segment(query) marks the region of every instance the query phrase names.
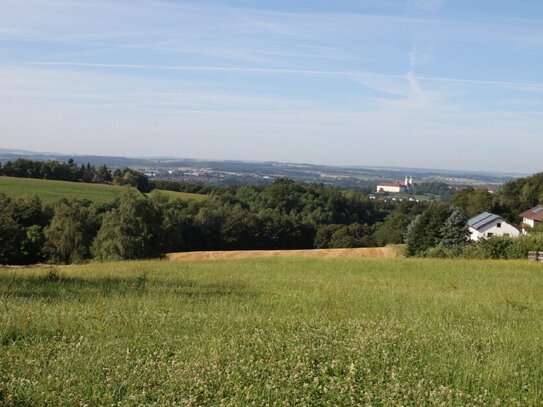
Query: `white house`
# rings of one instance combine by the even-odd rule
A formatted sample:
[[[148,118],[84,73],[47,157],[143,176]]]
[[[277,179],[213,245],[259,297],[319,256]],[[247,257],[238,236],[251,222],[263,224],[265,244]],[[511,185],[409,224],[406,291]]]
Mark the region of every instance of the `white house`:
[[[402,183],[401,181],[391,182],[387,182],[377,185],[376,192],[387,192],[396,193],[405,192],[413,187],[413,177],[405,177],[405,181]]]
[[[522,217],[522,223],[527,226],[532,228],[540,225],[543,221],[543,205],[538,205],[526,211],[519,215]]]
[[[505,236],[518,237],[520,233],[518,229],[512,225],[508,223],[500,216],[486,212],[484,212],[468,220],[468,224],[470,233],[470,240],[477,241],[483,238],[489,238],[493,236]]]

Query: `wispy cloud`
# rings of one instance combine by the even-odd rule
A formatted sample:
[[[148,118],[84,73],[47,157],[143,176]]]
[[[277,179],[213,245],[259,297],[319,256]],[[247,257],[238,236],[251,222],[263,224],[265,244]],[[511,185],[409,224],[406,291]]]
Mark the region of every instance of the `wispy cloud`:
[[[130,64],[120,64],[73,62],[34,61],[30,62],[15,62],[10,65],[26,65],[92,68],[96,69],[145,70],[200,72],[215,72],[248,73],[274,75],[331,76],[350,78],[377,90],[381,89],[391,93],[404,93],[394,89],[394,83],[389,90],[385,90],[390,83],[379,85],[374,81],[382,79],[401,80],[405,79],[409,80],[415,76],[411,69],[407,75],[398,75],[374,73],[358,71],[315,70],[247,67],[237,66],[196,66],[174,65]],[[496,86],[506,88],[538,92],[543,91],[543,83],[537,83],[472,79],[425,76],[416,76],[417,80],[468,85]]]
[[[438,0],[407,0],[399,2],[350,2],[353,11],[342,4],[316,0],[303,9],[299,3],[268,3],[268,10],[227,6],[228,1],[213,4],[205,2],[138,0],[131,1],[79,0],[3,0],[0,18],[0,137],[1,145],[39,149],[39,143],[61,146],[67,150],[122,154],[145,152],[161,154],[161,148],[199,157],[301,160],[330,163],[420,165],[471,165],[464,152],[493,143],[493,156],[475,164],[492,168],[500,157],[512,167],[540,165],[537,154],[509,161],[506,156],[516,152],[518,138],[528,143],[537,139],[543,127],[540,102],[543,84],[540,70],[543,24],[527,16],[491,17],[483,12],[466,14],[455,3]]]

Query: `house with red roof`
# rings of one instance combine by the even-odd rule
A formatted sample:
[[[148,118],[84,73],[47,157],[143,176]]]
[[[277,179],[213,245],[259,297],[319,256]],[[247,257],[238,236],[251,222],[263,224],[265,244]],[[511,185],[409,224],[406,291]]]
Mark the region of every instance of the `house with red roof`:
[[[522,217],[522,222],[524,226],[528,227],[533,228],[540,225],[543,221],[543,205],[538,205],[520,214],[520,217]]]

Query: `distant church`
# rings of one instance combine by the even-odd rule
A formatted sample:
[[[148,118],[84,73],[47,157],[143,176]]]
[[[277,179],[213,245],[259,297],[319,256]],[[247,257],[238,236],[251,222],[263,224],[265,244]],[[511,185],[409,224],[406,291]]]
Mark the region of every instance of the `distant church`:
[[[380,183],[375,190],[378,192],[386,192],[395,193],[406,192],[412,189],[414,184],[412,176],[406,176],[403,184],[401,181]]]

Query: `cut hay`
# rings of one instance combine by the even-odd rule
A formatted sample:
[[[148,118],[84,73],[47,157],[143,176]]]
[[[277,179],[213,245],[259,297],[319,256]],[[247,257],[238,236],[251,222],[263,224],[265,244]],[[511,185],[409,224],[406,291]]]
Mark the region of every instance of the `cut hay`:
[[[388,247],[367,248],[329,249],[293,250],[258,250],[236,251],[210,251],[190,252],[170,253],[165,256],[169,260],[228,260],[258,258],[297,257],[343,258],[396,258],[403,257],[403,246],[386,246]]]

